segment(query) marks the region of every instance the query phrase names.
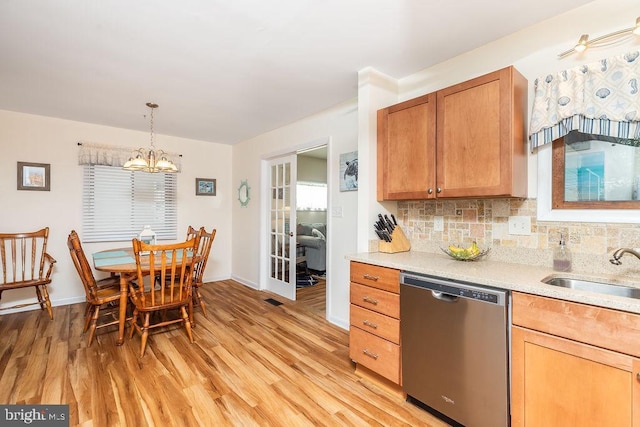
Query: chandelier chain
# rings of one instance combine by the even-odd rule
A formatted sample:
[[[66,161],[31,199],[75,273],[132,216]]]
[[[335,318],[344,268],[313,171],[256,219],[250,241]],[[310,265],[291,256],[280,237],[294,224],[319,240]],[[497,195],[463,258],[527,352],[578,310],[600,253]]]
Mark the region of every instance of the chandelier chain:
[[[157,105],[155,104],[148,103],[147,105],[149,106],[151,110],[150,115],[150,143],[152,148],[155,148],[154,143],[154,111],[156,107],[157,109]]]

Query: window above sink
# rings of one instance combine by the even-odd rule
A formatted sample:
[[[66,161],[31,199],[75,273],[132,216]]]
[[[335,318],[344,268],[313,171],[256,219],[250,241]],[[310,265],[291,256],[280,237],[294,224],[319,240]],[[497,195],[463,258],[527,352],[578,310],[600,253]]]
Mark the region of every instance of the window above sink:
[[[552,144],[538,148],[538,220],[588,222],[640,223],[640,217],[635,210],[640,208],[640,141],[632,139],[618,138],[572,131],[565,136],[554,140]]]

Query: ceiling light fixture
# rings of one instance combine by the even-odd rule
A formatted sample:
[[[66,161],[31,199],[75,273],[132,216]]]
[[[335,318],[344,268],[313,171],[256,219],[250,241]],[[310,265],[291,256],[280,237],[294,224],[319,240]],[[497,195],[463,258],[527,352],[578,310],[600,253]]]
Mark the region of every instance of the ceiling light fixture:
[[[131,171],[140,171],[153,173],[162,172],[176,172],[179,170],[172,161],[168,159],[165,151],[156,149],[154,145],[154,132],[153,128],[154,122],[154,110],[159,105],[151,102],[145,104],[151,109],[150,118],[150,148],[140,148],[136,150],[135,158],[131,158],[123,165],[123,169]]]
[[[606,46],[614,42],[633,34],[640,36],[640,17],[638,17],[634,27],[623,29],[589,40],[588,38],[588,34],[583,34],[576,45],[572,48],[563,52],[557,56],[561,59],[575,52],[582,52],[589,48]]]

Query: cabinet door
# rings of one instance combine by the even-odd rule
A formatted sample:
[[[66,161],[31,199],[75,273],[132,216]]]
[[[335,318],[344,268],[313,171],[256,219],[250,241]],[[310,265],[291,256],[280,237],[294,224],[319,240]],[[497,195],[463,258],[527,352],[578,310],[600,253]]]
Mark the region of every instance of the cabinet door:
[[[435,179],[435,140],[436,134],[435,127],[436,121],[435,94],[430,94],[389,107],[378,111],[377,151],[378,155],[377,188],[377,200],[402,200],[434,198],[436,194]]]
[[[639,360],[630,356],[519,327],[512,327],[512,427],[559,426],[609,426],[637,427],[640,420],[638,404],[640,393],[640,382],[638,378]]]
[[[440,197],[451,197],[526,196],[527,169],[523,117],[526,100],[527,82],[512,66],[436,92],[437,94],[437,185],[441,190]]]

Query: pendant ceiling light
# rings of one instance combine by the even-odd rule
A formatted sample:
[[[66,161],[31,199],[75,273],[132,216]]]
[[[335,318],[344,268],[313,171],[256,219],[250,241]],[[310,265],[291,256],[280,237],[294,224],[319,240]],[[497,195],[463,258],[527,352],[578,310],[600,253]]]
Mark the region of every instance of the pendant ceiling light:
[[[577,43],[574,47],[559,54],[558,57],[563,58],[575,52],[579,53],[585,51],[587,48],[607,46],[631,35],[640,36],[640,16],[636,20],[635,26],[616,31],[590,40],[588,34],[583,34],[579,39]]]
[[[176,172],[179,170],[172,161],[167,158],[167,153],[162,150],[156,149],[154,145],[154,132],[153,128],[154,122],[154,109],[158,108],[158,104],[152,103],[145,103],[151,109],[150,118],[150,148],[141,148],[135,151],[136,153],[135,158],[131,158],[124,164],[123,169],[131,171],[140,171],[153,173],[162,172]]]

